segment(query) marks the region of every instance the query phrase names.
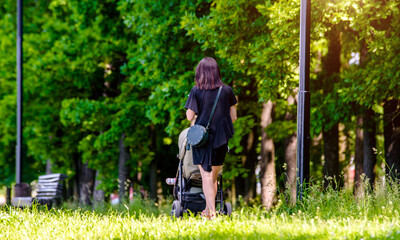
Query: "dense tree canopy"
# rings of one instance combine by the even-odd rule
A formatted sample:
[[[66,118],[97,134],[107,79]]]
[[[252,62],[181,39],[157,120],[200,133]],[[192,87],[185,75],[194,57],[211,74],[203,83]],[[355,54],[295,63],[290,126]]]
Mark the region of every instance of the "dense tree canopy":
[[[231,152],[227,158],[224,174],[231,198],[242,194],[248,202],[258,197],[256,184],[267,185],[261,180],[267,172],[279,181],[275,188],[282,192],[295,180],[296,110],[296,97],[298,88],[299,1],[289,0],[264,1],[190,0],[179,1],[83,0],[64,1],[54,0],[37,1],[27,0],[24,4],[24,132],[24,181],[30,182],[45,172],[45,164],[50,164],[53,172],[61,172],[69,175],[74,198],[80,198],[82,186],[109,194],[117,190],[126,195],[124,184],[146,191],[154,198],[159,194],[168,194],[173,190],[164,184],[164,178],[175,176],[177,165],[177,139],[180,132],[190,124],[185,117],[183,105],[194,82],[194,69],[203,56],[215,57],[220,66],[223,81],[232,87],[238,98],[238,119],[234,124],[235,134],[230,143]],[[373,180],[382,174],[382,161],[386,160],[387,169],[400,170],[400,154],[396,146],[400,145],[400,39],[400,3],[392,0],[374,1],[317,0],[312,3],[311,60],[311,130],[313,141],[311,152],[311,175],[319,180],[326,176],[338,178],[351,185],[347,171],[354,165]],[[14,183],[16,132],[16,1],[2,0],[0,6],[0,126],[0,186],[10,186]],[[370,155],[371,151],[384,152],[382,159]],[[356,144],[364,141],[364,150],[358,154]],[[364,133],[364,139],[356,134],[360,128]],[[362,167],[357,159],[360,155],[364,156]],[[363,118],[365,124],[357,125],[357,119]],[[276,198],[274,194],[269,200],[272,205]],[[376,164],[376,175],[371,175]]]

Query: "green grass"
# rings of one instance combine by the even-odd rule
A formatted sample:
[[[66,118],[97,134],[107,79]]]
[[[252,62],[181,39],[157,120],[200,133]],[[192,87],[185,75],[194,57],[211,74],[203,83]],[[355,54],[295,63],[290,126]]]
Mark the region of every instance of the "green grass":
[[[322,192],[319,186],[312,186],[304,199],[295,206],[290,206],[281,201],[273,211],[267,212],[258,207],[245,206],[235,209],[231,217],[221,216],[212,221],[206,221],[196,216],[185,216],[181,219],[170,219],[169,210],[170,205],[166,204],[160,207],[151,202],[138,199],[128,205],[121,205],[113,209],[109,205],[99,206],[94,209],[82,209],[69,205],[64,205],[64,209],[43,210],[36,207],[22,210],[4,207],[0,211],[0,239],[400,239],[400,196],[397,184],[392,187],[384,187],[377,186],[374,191],[365,191],[364,196],[355,198],[351,192],[346,190],[336,191],[330,188]]]

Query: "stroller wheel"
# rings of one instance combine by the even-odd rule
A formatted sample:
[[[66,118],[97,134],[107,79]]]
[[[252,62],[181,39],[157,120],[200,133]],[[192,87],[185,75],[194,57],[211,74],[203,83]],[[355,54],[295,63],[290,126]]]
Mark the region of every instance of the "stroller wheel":
[[[223,213],[228,216],[230,217],[232,213],[232,207],[230,203],[229,202],[225,202],[224,204]]]
[[[180,217],[182,213],[181,206],[180,202],[177,200],[175,200],[172,205],[171,216],[172,218],[176,218]]]

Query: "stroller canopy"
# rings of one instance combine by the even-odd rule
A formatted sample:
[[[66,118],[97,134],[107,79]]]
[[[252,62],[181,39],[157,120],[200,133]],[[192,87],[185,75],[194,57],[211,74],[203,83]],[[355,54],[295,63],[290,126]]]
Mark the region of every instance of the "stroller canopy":
[[[187,143],[187,133],[189,129],[190,128],[186,128],[181,133],[180,132],[178,145],[179,149],[179,153],[178,157],[183,163],[182,174],[184,178],[189,179],[187,178],[196,179],[201,179],[201,177],[198,166],[193,164],[193,160],[192,153],[191,149],[189,150],[186,149]]]

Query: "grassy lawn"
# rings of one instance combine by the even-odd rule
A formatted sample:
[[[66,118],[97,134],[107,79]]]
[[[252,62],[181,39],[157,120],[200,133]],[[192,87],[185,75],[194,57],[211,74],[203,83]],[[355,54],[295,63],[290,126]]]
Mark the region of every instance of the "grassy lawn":
[[[371,217],[361,216],[357,218],[353,217],[325,219],[317,217],[311,218],[304,214],[265,214],[250,209],[234,212],[232,217],[220,217],[212,221],[205,221],[198,217],[189,217],[173,220],[165,214],[154,216],[143,214],[118,213],[114,211],[106,214],[100,214],[93,212],[86,211],[59,210],[52,211],[32,211],[8,210],[0,213],[0,239],[7,239],[307,239],[400,239],[400,220],[398,212],[390,216],[380,215]]]
[[[231,217],[221,216],[212,221],[207,221],[195,216],[185,216],[181,219],[171,219],[169,215],[169,204],[157,208],[154,203],[137,199],[128,205],[111,208],[107,206],[90,210],[76,209],[66,206],[61,209],[53,209],[49,211],[35,208],[21,210],[4,207],[0,211],[0,239],[400,239],[400,201],[398,187],[394,188],[377,188],[372,192],[366,191],[363,196],[355,198],[351,192],[346,190],[336,191],[330,190],[322,191],[318,188],[312,188],[303,201],[294,206],[289,206],[280,201],[273,211],[267,212],[258,207],[242,206],[235,209]]]

